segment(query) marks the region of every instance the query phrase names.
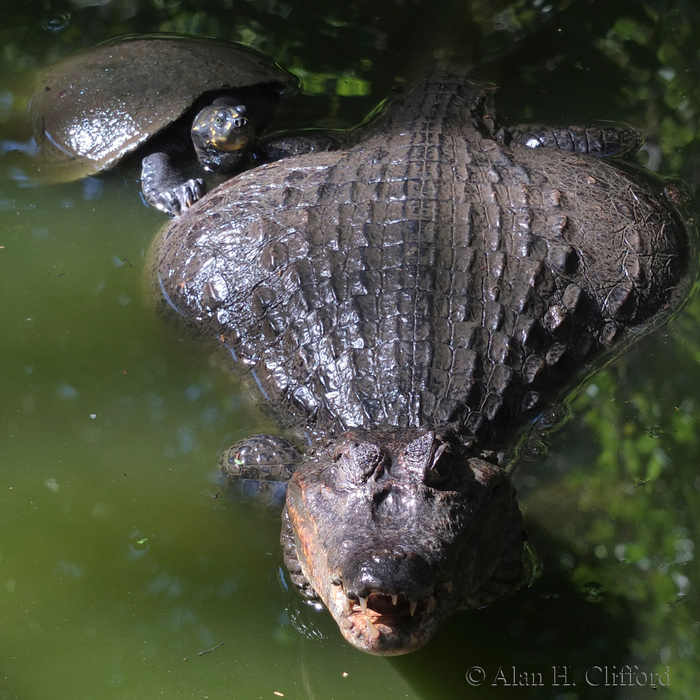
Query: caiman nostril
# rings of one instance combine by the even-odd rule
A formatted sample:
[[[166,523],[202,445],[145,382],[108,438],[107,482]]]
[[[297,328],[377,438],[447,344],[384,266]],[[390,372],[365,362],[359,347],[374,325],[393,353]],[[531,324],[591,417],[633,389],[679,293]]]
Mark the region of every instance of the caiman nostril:
[[[398,547],[394,548],[384,547],[386,548],[381,548],[375,549],[371,556],[376,563],[380,563],[383,561],[387,561],[392,559],[398,561],[405,559],[407,556],[404,550]]]
[[[343,580],[347,589],[355,591],[359,597],[366,597],[371,592],[381,593],[391,596],[402,592],[407,598],[416,599],[431,596],[435,583],[432,567],[423,557],[416,555],[409,555],[403,549],[383,548],[372,551],[369,555],[365,554],[351,558],[343,568]]]

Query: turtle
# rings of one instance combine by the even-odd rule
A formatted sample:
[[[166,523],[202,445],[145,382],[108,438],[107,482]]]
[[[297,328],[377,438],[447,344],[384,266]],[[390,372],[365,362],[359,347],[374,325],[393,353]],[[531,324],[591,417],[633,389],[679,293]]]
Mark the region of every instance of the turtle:
[[[247,165],[251,147],[268,125],[279,101],[298,92],[299,80],[266,55],[238,43],[182,35],[162,34],[119,37],[73,54],[56,64],[41,78],[30,104],[30,117],[40,156],[55,179],[67,181],[111,169],[127,160],[140,159],[142,191],[148,204],[176,216],[203,196],[206,186],[202,177],[186,178],[178,168],[181,164],[196,160],[203,170],[228,173],[241,170]]]

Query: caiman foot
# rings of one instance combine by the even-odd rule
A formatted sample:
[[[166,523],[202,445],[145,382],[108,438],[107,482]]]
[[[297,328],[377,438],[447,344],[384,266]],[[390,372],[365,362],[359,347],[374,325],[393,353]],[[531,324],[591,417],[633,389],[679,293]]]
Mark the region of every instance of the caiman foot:
[[[250,497],[263,496],[272,503],[281,503],[285,496],[287,483],[291,477],[301,456],[296,447],[286,439],[266,434],[261,434],[249,437],[235,444],[223,453],[219,466],[221,472],[231,484],[236,486],[243,495]]]
[[[272,162],[286,158],[318,152],[334,151],[343,148],[349,138],[345,132],[329,130],[311,130],[292,133],[282,133],[274,135],[262,140],[256,147],[254,155],[256,163],[260,164]]]
[[[568,152],[585,154],[597,157],[625,156],[636,152],[642,144],[641,135],[633,128],[615,124],[604,124],[596,126],[575,125],[557,128],[539,125],[518,125],[508,129],[501,129],[498,133],[497,138],[506,145],[519,145],[531,148],[552,148]]]

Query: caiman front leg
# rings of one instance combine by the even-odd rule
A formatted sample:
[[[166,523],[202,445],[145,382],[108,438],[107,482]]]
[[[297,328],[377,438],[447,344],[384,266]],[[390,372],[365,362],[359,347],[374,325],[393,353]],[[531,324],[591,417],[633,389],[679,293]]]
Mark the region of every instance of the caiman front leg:
[[[280,505],[285,499],[287,483],[292,476],[303,455],[286,439],[266,434],[262,434],[249,437],[235,444],[223,453],[218,467],[231,485],[235,485],[245,497],[263,497],[269,505]],[[294,533],[285,507],[283,514],[283,526],[280,541],[283,549],[284,561],[293,584],[306,599],[313,601],[319,601],[318,595],[304,575],[296,553],[296,545]]]
[[[201,178],[184,180],[182,175],[172,164],[168,154],[161,152],[155,152],[145,157],[142,162],[142,171],[141,175],[142,191],[148,204],[170,215],[177,216],[203,196],[207,187]]]
[[[219,466],[221,472],[231,484],[237,486],[243,495],[251,497],[262,495],[271,503],[281,503],[284,499],[287,483],[293,474],[302,455],[291,442],[283,438],[266,434],[261,434],[249,437],[233,445],[222,454]]]
[[[350,139],[349,133],[335,130],[324,130],[320,129],[304,131],[275,134],[258,142],[254,152],[254,158],[258,164],[273,162],[285,158],[317,152],[335,151],[344,147]]]
[[[499,130],[497,138],[506,145],[519,145],[531,148],[553,148],[568,152],[585,154],[597,157],[625,156],[636,152],[642,144],[641,135],[633,128],[615,124],[594,126],[576,125],[561,127],[552,127],[540,125],[519,125]]]

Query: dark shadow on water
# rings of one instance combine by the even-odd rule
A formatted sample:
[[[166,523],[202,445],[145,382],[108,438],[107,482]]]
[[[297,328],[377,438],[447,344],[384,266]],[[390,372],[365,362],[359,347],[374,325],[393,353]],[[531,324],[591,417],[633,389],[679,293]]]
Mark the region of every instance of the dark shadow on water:
[[[616,698],[620,689],[605,684],[605,670],[619,669],[628,661],[635,625],[628,601],[610,596],[597,603],[586,601],[586,593],[576,588],[558,562],[558,556],[566,547],[531,532],[544,568],[543,575],[530,589],[516,593],[512,598],[481,610],[460,613],[450,620],[434,641],[415,653],[388,660],[421,697],[448,700],[459,698],[533,698],[537,700],[579,700]]]

